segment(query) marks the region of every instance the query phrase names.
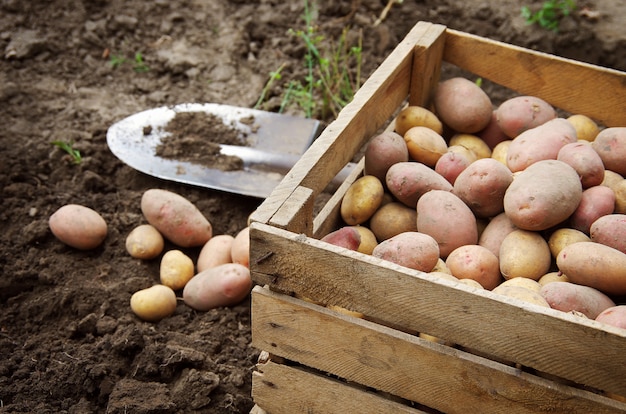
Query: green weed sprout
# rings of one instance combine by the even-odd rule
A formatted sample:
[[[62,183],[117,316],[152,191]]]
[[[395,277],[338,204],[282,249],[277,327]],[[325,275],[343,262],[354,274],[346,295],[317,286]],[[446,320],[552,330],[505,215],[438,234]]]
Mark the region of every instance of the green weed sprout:
[[[521,9],[521,14],[528,24],[538,24],[542,27],[557,32],[558,30],[559,23],[562,17],[567,16],[576,8],[576,0],[551,0],[543,3],[542,8],[535,12],[532,12],[528,6],[523,6]]]
[[[82,160],[82,156],[80,151],[73,148],[73,142],[57,141],[53,141],[52,144],[64,151],[69,155],[74,165],[75,164],[80,164]]]
[[[142,56],[141,52],[137,52],[135,53],[133,69],[136,72],[145,72],[149,71],[149,68],[145,63]]]
[[[115,55],[111,55],[109,62],[111,65],[113,69],[115,69],[119,67],[126,62],[126,58],[122,57],[124,56]]]

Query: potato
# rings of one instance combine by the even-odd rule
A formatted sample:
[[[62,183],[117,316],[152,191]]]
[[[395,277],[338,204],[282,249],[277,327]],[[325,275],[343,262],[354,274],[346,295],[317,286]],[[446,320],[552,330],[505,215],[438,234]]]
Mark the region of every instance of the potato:
[[[457,247],[470,244],[476,244],[478,240],[478,232],[475,216],[463,201],[451,192],[440,190],[431,190],[422,196],[417,203],[417,231],[431,235],[438,243],[441,257],[444,258]]]
[[[498,287],[499,288],[509,286],[516,286],[525,288],[538,293],[541,289],[542,285],[536,280],[524,277],[514,277],[516,278],[509,279],[502,282]]]
[[[344,222],[349,225],[355,225],[365,223],[376,212],[382,203],[384,194],[384,188],[382,182],[376,177],[372,175],[366,175],[359,178],[350,185],[341,202],[340,211],[341,216]]]
[[[107,224],[100,214],[94,210],[85,206],[74,204],[67,204],[56,210],[49,218],[49,227],[54,236],[59,240],[65,244],[80,250],[90,250],[100,246],[107,236],[108,230]]]
[[[590,142],[594,141],[596,137],[600,130],[596,122],[587,116],[582,114],[575,114],[568,117],[567,120],[569,122],[573,125],[576,130],[578,139]]]
[[[579,230],[564,227],[556,230],[549,236],[548,240],[548,244],[553,258],[557,257],[559,252],[566,246],[573,243],[584,241],[591,241],[588,235]]]
[[[454,130],[461,133],[474,133],[480,131],[486,127],[491,119],[493,108],[490,98],[477,84],[467,79],[460,77],[456,77],[440,82],[436,87],[433,99],[436,114],[441,121]]]
[[[614,185],[612,189],[613,189],[615,196],[615,203],[614,212],[621,214],[626,214],[626,179],[624,179]]]
[[[521,230],[515,230],[504,238],[500,247],[499,258],[500,271],[505,279],[510,279],[516,277],[524,277],[537,280],[542,276],[547,273],[551,265],[551,254],[547,243],[540,234],[531,231]]]
[[[595,288],[608,295],[626,295],[626,254],[609,246],[594,242],[577,242],[563,248],[556,258],[556,263],[559,270],[566,274],[570,282]]]
[[[612,127],[606,128],[599,132],[592,144],[592,148],[598,153],[604,164],[604,167],[623,176],[626,175],[626,127]]]
[[[609,170],[605,169],[604,172],[604,176],[602,181],[601,184],[602,185],[606,186],[615,190],[615,188],[620,182],[624,180],[625,179],[621,175]]]
[[[357,251],[361,243],[361,236],[359,231],[355,227],[351,226],[346,226],[338,229],[322,237],[321,240],[330,244],[352,250]]]
[[[492,152],[490,148],[482,139],[475,135],[469,134],[455,134],[450,138],[449,145],[451,146],[456,145],[460,145],[465,147],[471,150],[475,154],[478,159],[491,157]]]
[[[453,184],[460,173],[478,158],[476,156],[470,149],[460,145],[454,145],[447,148],[449,150],[440,157],[434,167],[435,171],[442,176],[449,182]]]
[[[437,278],[452,281],[459,281],[456,277],[449,273],[436,271],[430,271],[432,272],[428,272],[428,274]]]
[[[450,270],[443,259],[439,258],[436,265],[435,266],[431,271],[431,273],[446,273],[452,275],[451,271]]]
[[[421,126],[426,127],[441,135],[443,132],[443,126],[441,122],[433,112],[425,108],[417,106],[408,106],[400,111],[395,121],[395,132],[402,136],[411,128],[417,126]]]
[[[364,168],[365,174],[374,176],[384,183],[387,171],[391,165],[400,162],[406,162],[410,159],[407,146],[403,136],[393,132],[384,132],[371,139],[366,148],[364,154]]]
[[[223,264],[232,263],[232,258],[231,253],[234,240],[233,236],[226,234],[213,236],[208,242],[204,244],[199,254],[196,265],[197,271],[198,273],[210,268]]]
[[[601,184],[604,178],[605,169],[602,160],[595,150],[588,144],[584,143],[580,142],[571,143],[564,145],[559,151],[557,155],[557,160],[563,161],[571,166],[576,170],[580,177],[583,189],[599,185]]]
[[[556,272],[551,272],[547,273],[543,276],[537,281],[541,286],[543,286],[549,283],[558,282],[568,282],[569,280],[566,275],[559,271],[554,271]]]
[[[375,234],[368,228],[363,226],[352,226],[359,232],[360,238],[360,243],[357,249],[359,252],[370,255],[372,254],[373,250],[378,244]]]
[[[195,205],[181,195],[163,189],[149,189],[142,195],[141,204],[141,210],[148,223],[155,227],[164,237],[179,247],[192,247],[204,245],[212,236],[212,226],[208,219],[199,211]]]
[[[548,308],[550,307],[546,300],[538,292],[519,286],[497,286],[493,291],[493,293],[520,300],[529,303]]]
[[[245,227],[236,234],[233,241],[231,249],[231,258],[233,263],[240,264],[244,266],[249,267],[250,252],[250,227]]]
[[[179,250],[169,250],[162,257],[160,265],[160,278],[161,284],[169,287],[174,290],[182,289],[186,284],[195,274],[195,267],[192,259],[181,251]]]
[[[557,283],[549,283],[542,287],[539,293],[549,304],[551,308],[566,312],[579,312],[590,319],[594,319],[603,311],[608,308],[615,306],[615,303],[608,296],[596,289],[591,287],[576,284],[569,282],[559,282]]]
[[[446,152],[448,147],[446,142],[442,136],[429,128],[421,126],[411,127],[404,135],[404,137],[409,153],[410,159],[420,162],[430,167],[434,167],[440,157]]]
[[[459,279],[459,282],[468,286],[470,286],[479,289],[483,289],[485,288],[476,281],[472,279]]]
[[[603,216],[613,213],[615,205],[615,195],[612,189],[604,186],[599,185],[588,188],[583,191],[581,201],[576,209],[569,219],[571,228],[582,231],[586,234],[589,234],[592,223]]]
[[[486,248],[475,244],[469,245],[461,246],[450,252],[445,261],[446,265],[450,270],[453,276],[459,279],[469,279],[476,280],[483,287],[489,291],[500,284],[502,278],[500,272],[498,258],[490,251]]]
[[[147,260],[152,259],[161,254],[164,248],[164,240],[161,234],[154,226],[148,224],[144,224],[136,227],[129,233],[125,241],[125,246],[128,253],[134,258]]]
[[[392,237],[379,243],[373,251],[372,256],[385,260],[413,269],[425,272],[430,272],[436,264],[439,257],[439,248],[436,240],[427,234],[416,232],[405,232]]]
[[[500,129],[509,137],[513,139],[525,131],[536,127],[545,123],[557,117],[556,111],[552,106],[542,99],[534,96],[517,96],[504,101],[496,110],[496,117]]]
[[[369,227],[376,237],[379,242],[390,238],[398,234],[409,231],[417,231],[416,218],[417,220],[417,213],[415,208],[410,208],[403,204],[398,202],[391,202],[383,206],[374,214],[370,220]]]
[[[608,308],[601,312],[595,319],[596,321],[620,328],[626,329],[626,305],[617,305]]]
[[[489,148],[493,150],[498,144],[504,141],[509,140],[509,138],[502,130],[498,124],[497,119],[497,110],[493,110],[491,120],[484,129],[475,134],[480,138],[487,144]]]
[[[597,219],[590,227],[590,237],[591,241],[609,246],[626,254],[626,214],[608,214]]]
[[[513,181],[513,175],[509,169],[499,162],[491,158],[484,158],[476,161],[469,165],[465,170],[460,173],[455,182],[453,188],[453,192],[467,204],[475,215],[482,218],[493,217],[504,211],[504,206],[503,201],[506,190]]]
[[[513,181],[506,191],[503,202],[505,212],[515,226],[521,229],[539,231],[552,227],[566,220],[576,209],[582,197],[582,186],[577,173],[572,167],[562,161],[554,160],[543,160],[535,163],[515,177]]]
[[[507,152],[507,166],[514,172],[521,171],[525,169],[529,166],[541,160],[556,160],[560,149],[567,144],[576,142],[576,132],[573,126],[569,122],[562,118],[556,118],[534,128],[525,131],[512,140]]]
[[[144,289],[138,291],[133,294],[130,299],[130,306],[132,311],[142,320],[152,322],[156,322],[171,315],[175,312],[177,305],[177,300],[175,292],[170,287],[163,285],[154,285],[154,286]]]
[[[386,184],[389,191],[396,199],[409,207],[414,208],[416,207],[418,199],[425,193],[432,190],[437,190],[452,191],[452,185],[447,180],[432,169],[425,165],[417,162],[402,162],[393,165],[389,169],[386,176]]]
[[[240,302],[249,294],[252,287],[252,281],[249,268],[237,263],[229,263],[210,268],[195,275],[187,284],[183,290],[183,299],[186,305],[198,311],[207,311],[214,308],[231,306]]]
[[[494,147],[492,151],[492,157],[506,166],[507,164],[506,157],[507,159],[508,150],[513,140],[506,140],[501,142]]]
[[[479,238],[478,244],[486,248],[499,257],[501,243],[507,235],[518,228],[514,225],[505,213],[501,213],[491,219],[481,234]]]

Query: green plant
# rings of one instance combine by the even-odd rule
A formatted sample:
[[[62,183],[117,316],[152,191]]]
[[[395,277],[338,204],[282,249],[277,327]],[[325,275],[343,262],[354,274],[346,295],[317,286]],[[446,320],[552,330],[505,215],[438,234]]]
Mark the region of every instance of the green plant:
[[[126,58],[122,57],[124,56],[116,55],[111,55],[110,58],[109,63],[111,64],[112,68],[116,69],[117,68],[126,62]]]
[[[542,27],[557,32],[558,30],[559,23],[562,17],[567,16],[576,8],[576,0],[550,0],[543,3],[542,8],[534,12],[527,6],[523,6],[521,9],[521,14],[528,24],[538,24]]]
[[[149,71],[149,68],[145,63],[142,56],[141,52],[137,52],[135,53],[133,69],[136,72],[145,72]]]
[[[64,151],[69,155],[71,159],[74,164],[80,164],[82,160],[82,156],[79,150],[73,149],[73,142],[57,141],[53,141],[52,144]]]

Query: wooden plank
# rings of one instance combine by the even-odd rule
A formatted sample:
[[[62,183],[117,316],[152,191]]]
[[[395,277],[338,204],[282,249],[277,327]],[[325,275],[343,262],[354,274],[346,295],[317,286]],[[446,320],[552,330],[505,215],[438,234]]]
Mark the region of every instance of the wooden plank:
[[[253,279],[259,284],[269,284],[279,291],[296,293],[324,304],[331,304],[350,309],[410,332],[424,332],[504,360],[513,361],[534,369],[624,396],[626,392],[626,334],[624,330],[607,326],[566,313],[529,304],[454,282],[447,281],[376,258],[259,223],[252,223],[251,228],[251,268]]]
[[[390,400],[386,398],[328,377],[323,376],[297,368],[271,362],[258,365],[252,376],[252,395],[256,403],[270,414],[327,413],[348,413],[371,414],[389,413],[424,414],[424,412]]]
[[[414,48],[424,38],[429,39],[428,33],[432,30],[441,30],[441,26],[424,22],[420,22],[414,27],[357,92],[351,102],[345,106],[338,116],[313,143],[288,174],[252,215],[251,221],[267,223],[298,185],[310,188],[318,195],[339,171],[350,161],[353,156],[373,134],[388,123],[393,114],[409,94],[410,78]]]
[[[616,413],[626,411],[626,405],[599,395],[560,384],[459,350],[435,343],[367,321],[346,316],[257,286],[252,293],[252,344],[256,347],[316,369],[336,375],[341,378],[398,396],[450,414],[474,412],[505,413]],[[337,401],[344,397],[337,395]]]
[[[514,90],[522,94],[538,96],[555,106],[571,113],[582,113],[607,126],[626,126],[626,72],[619,71],[555,56],[453,30],[447,29],[443,59],[473,73]]]
[[[409,104],[429,108],[431,103],[432,96],[440,78],[443,52],[445,46],[446,32],[444,26],[440,26],[436,30],[432,30],[427,33],[428,38],[416,46],[413,59],[413,66],[411,74],[411,83],[409,100]]]
[[[297,233],[305,234],[310,236],[313,232],[313,224],[312,220],[314,205],[314,196],[313,191],[305,187],[298,186],[294,191],[279,208],[275,215],[271,219],[270,224],[276,227],[288,230]]]

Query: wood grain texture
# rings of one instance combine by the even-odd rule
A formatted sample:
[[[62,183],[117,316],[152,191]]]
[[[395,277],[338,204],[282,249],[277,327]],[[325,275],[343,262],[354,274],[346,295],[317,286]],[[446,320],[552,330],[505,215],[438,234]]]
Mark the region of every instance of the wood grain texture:
[[[268,350],[275,354],[348,380],[410,400],[446,413],[535,413],[540,412],[563,413],[618,413],[626,409],[626,405],[592,393],[556,383],[471,354],[431,342],[367,321],[338,314],[325,308],[272,292],[266,288],[256,287],[253,292],[252,304],[253,314],[253,346]],[[289,391],[275,392],[275,396],[290,395],[289,399],[295,398]],[[343,395],[334,395],[335,400],[343,399]],[[318,397],[324,399],[329,395]]]

